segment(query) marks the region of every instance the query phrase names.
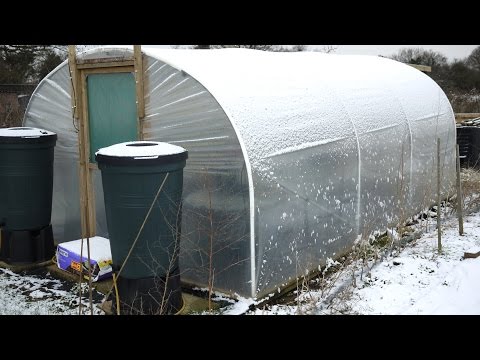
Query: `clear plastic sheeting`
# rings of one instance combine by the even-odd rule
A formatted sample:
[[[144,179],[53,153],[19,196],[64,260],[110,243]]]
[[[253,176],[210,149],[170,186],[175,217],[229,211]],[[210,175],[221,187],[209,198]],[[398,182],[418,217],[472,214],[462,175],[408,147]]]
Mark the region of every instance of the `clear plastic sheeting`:
[[[309,52],[293,53],[272,53],[241,49],[203,50],[169,50],[144,48],[144,71],[146,116],[144,120],[144,139],[171,143],[187,149],[190,155],[185,169],[181,251],[182,280],[203,287],[213,283],[213,289],[250,297],[263,297],[324,264],[327,258],[339,256],[350,248],[358,237],[395,224],[432,204],[436,192],[436,141],[441,140],[442,195],[449,193],[454,182],[455,170],[455,125],[452,109],[444,93],[428,76],[409,66],[381,57],[334,55]],[[25,118],[25,125],[39,127],[56,132],[54,195],[52,221],[57,242],[79,238],[80,225],[78,179],[78,139],[72,121],[68,70],[65,62],[44,79],[32,96]],[[100,176],[94,171],[95,194],[97,209],[97,235],[107,237]],[[84,58],[129,56],[132,50],[99,48],[83,54]]]
[[[70,92],[71,88],[71,81],[66,63],[64,62],[43,79],[34,92],[27,107],[24,120],[24,126],[36,127],[32,124],[45,125],[45,129],[56,132],[58,137],[54,152],[54,168],[52,210],[51,222],[55,241],[63,242],[81,238],[80,209],[79,186],[79,175],[78,166],[79,158],[77,128],[73,121]]]

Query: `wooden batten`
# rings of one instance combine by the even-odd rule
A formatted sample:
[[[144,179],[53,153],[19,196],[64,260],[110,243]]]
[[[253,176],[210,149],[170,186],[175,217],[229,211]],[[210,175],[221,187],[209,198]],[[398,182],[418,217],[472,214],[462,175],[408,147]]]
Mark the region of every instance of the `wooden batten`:
[[[78,69],[88,69],[114,67],[118,67],[133,66],[135,62],[131,61],[122,61],[117,63],[113,62],[106,62],[90,64],[77,65]]]
[[[85,75],[86,76],[92,74],[100,74],[128,72],[133,72],[133,66],[121,66],[106,68],[102,67],[81,69],[81,74]]]
[[[138,121],[138,139],[143,140],[143,120],[145,116],[144,88],[143,69],[143,59],[140,45],[134,45],[134,70],[136,86],[137,109]]]
[[[108,57],[110,58],[89,59],[77,60],[77,65],[78,69],[93,68],[105,67],[128,66],[134,66],[134,57]]]
[[[84,114],[85,114],[83,98],[83,90],[80,71],[77,67],[77,63],[76,50],[74,45],[68,45],[70,71],[72,82],[72,91],[71,95],[72,99],[72,108],[73,115],[78,124],[79,164],[79,182],[80,204],[81,228],[82,237],[90,236],[89,231],[87,231],[87,222],[85,208],[90,205],[87,198],[89,177],[88,161],[85,157],[85,150],[87,142],[85,135],[85,125]]]
[[[455,113],[454,115],[457,123],[461,123],[464,121],[478,118],[480,117],[480,113]]]
[[[72,87],[71,98],[72,108],[72,112],[75,120],[78,120],[77,101],[77,85],[78,72],[76,64],[77,60],[76,55],[75,45],[68,45],[68,61]]]
[[[84,150],[86,146],[85,133],[85,122],[82,115],[83,111],[83,107],[82,100],[76,103],[79,107],[79,130],[78,134],[79,146],[79,173],[80,177],[79,181],[80,193],[80,207],[81,221],[82,237],[87,237],[86,214],[84,210],[87,206],[87,190],[86,183],[88,182],[89,172],[87,166],[88,162],[85,157],[85,152]],[[81,94],[79,94],[78,98],[81,99]],[[80,90],[81,86],[77,87]],[[78,91],[81,93],[83,91]]]
[[[96,218],[94,194],[91,171],[89,166],[90,164],[90,146],[89,137],[88,114],[87,85],[86,76],[85,71],[81,71],[80,81],[81,79],[82,121],[82,131],[83,143],[84,145],[81,151],[83,154],[83,165],[86,178],[86,182],[84,182],[82,187],[86,197],[86,201],[85,202],[88,209],[88,224],[87,235],[91,237],[96,235]]]
[[[412,64],[406,64],[417,69],[423,72],[431,72],[432,70],[431,66],[422,65]]]

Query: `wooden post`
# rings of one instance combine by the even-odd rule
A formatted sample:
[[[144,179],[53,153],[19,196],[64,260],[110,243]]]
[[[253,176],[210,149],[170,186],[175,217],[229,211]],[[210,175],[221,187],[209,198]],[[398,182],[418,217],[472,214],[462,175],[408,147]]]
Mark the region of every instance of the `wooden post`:
[[[95,210],[92,205],[94,202],[94,194],[91,181],[91,176],[89,168],[88,147],[88,125],[86,120],[88,111],[86,99],[86,83],[83,78],[82,70],[78,68],[75,45],[68,45],[68,59],[72,83],[72,91],[71,95],[72,101],[72,111],[74,119],[78,125],[79,166],[79,173],[81,221],[82,238],[94,236],[96,232],[95,219]]]
[[[142,128],[143,120],[145,116],[144,89],[143,74],[143,62],[141,49],[141,45],[134,45],[134,70],[136,86],[137,109],[138,121],[138,139],[143,140],[143,132]]]
[[[463,229],[463,196],[461,187],[460,166],[459,146],[457,143],[456,148],[456,177],[457,199],[457,213],[459,225],[459,235],[463,235],[464,230]]]
[[[78,136],[79,140],[80,176],[81,229],[82,227],[81,238],[81,254],[83,251],[83,240],[86,236],[87,242],[87,256],[89,276],[89,295],[91,315],[93,315],[92,287],[90,254],[90,243],[89,238],[91,234],[90,221],[89,185],[90,179],[90,175],[88,167],[88,158],[85,160],[85,120],[86,112],[81,110],[83,103],[83,89],[81,85],[79,88],[79,80],[81,77],[77,65],[76,49],[74,45],[68,45],[68,59],[72,88],[71,95],[73,120],[78,122],[80,127]],[[79,314],[82,313],[81,293],[83,273],[81,266],[79,277]],[[83,260],[81,255],[80,263]],[[82,121],[78,121],[80,117]]]
[[[68,57],[69,67],[72,84],[71,96],[72,102],[72,110],[73,116],[79,127],[78,132],[79,160],[79,182],[80,201],[81,235],[83,239],[87,234],[86,223],[86,219],[84,210],[86,206],[86,196],[85,185],[87,173],[88,172],[85,167],[84,148],[85,146],[83,134],[84,121],[80,121],[82,106],[82,95],[80,79],[77,63],[76,50],[75,45],[68,45]]]
[[[78,98],[78,75],[76,53],[75,45],[68,45],[68,60],[71,79],[72,89],[71,97],[72,107],[72,111],[74,120],[78,120],[77,100]]]
[[[86,211],[82,212],[84,215],[84,222],[81,227],[86,229],[85,230],[87,237],[92,237],[96,235],[96,216],[95,201],[91,170],[89,165],[90,163],[90,149],[89,136],[88,113],[87,80],[87,75],[83,69],[80,72],[79,80],[80,84],[79,89],[81,101],[80,118],[80,127],[79,138],[81,139],[80,158],[81,170],[80,174],[83,175],[80,179],[81,197],[83,196],[83,201]]]
[[[440,163],[440,138],[437,138],[437,222],[438,244],[438,253],[440,254],[442,250],[441,237],[441,186],[440,188],[441,184],[440,178],[441,174],[440,168],[441,170]]]

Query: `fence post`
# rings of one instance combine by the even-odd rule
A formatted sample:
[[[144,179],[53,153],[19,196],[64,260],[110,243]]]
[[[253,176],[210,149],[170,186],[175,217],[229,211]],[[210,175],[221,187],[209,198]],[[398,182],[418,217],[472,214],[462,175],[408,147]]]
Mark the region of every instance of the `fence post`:
[[[463,235],[464,230],[463,229],[463,196],[461,186],[460,167],[459,146],[457,143],[456,148],[456,173],[457,207],[457,213],[459,225],[459,235]]]
[[[441,187],[440,172],[440,138],[437,138],[437,222],[438,244],[438,253],[440,254],[442,250],[441,237],[441,190],[440,185]]]

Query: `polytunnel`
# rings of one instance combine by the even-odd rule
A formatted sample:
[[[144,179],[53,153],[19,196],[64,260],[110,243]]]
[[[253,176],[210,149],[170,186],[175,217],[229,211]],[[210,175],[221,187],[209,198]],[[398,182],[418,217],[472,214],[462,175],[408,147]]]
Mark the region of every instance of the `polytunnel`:
[[[185,169],[181,249],[182,281],[202,287],[212,284],[215,290],[245,297],[263,297],[324,264],[327,259],[341,256],[360,238],[415,214],[431,205],[436,196],[437,137],[440,141],[442,195],[447,196],[451,191],[455,176],[455,124],[452,109],[444,93],[431,78],[410,66],[382,57],[322,54],[317,52],[275,53],[242,49],[198,50],[174,50],[143,48],[143,69],[145,112],[140,136],[147,140],[162,141],[178,145],[188,150],[189,158]],[[78,125],[72,118],[71,90],[68,63],[64,62],[49,74],[38,86],[32,96],[25,115],[24,125],[47,129],[59,134],[55,155],[54,190],[52,223],[57,243],[80,238],[79,161]],[[99,169],[92,167],[96,214],[96,231],[98,236],[108,237]],[[91,145],[108,143],[110,133],[129,126],[102,123],[101,117],[94,125],[91,115],[90,133]],[[79,54],[80,59],[132,57],[131,49],[102,47]],[[99,93],[91,90],[89,101],[102,102],[94,96]]]

